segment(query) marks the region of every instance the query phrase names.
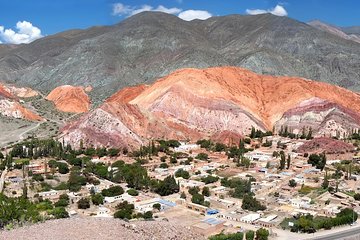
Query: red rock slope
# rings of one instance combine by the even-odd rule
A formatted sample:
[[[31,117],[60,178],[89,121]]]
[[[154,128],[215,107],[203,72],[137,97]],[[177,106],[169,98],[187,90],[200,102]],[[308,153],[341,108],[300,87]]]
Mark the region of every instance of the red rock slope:
[[[64,139],[75,145],[82,139],[94,145],[123,145],[131,148],[142,144],[151,138],[171,138],[196,140],[200,138],[227,135],[231,132],[237,136],[248,134],[252,126],[264,130],[278,129],[282,126],[286,125],[295,132],[305,126],[313,128],[313,133],[321,135],[346,134],[353,128],[360,128],[360,95],[339,87],[319,82],[293,77],[276,77],[256,74],[245,69],[234,67],[217,67],[203,70],[195,69],[187,69],[179,70],[159,80],[150,86],[143,85],[124,89],[113,95],[100,107],[89,113],[78,121],[67,126],[63,132]]]
[[[11,87],[0,84],[0,114],[4,116],[18,118],[26,119],[32,121],[39,121],[43,120],[40,116],[24,107],[21,105],[17,97],[18,95],[23,97],[23,93],[25,97],[31,96],[35,96],[36,92],[30,89]]]
[[[46,99],[53,102],[58,110],[65,112],[78,113],[83,113],[89,111],[90,107],[90,98],[86,93],[84,87],[78,87],[67,85],[63,85],[65,86],[60,86],[56,88],[50,92]]]

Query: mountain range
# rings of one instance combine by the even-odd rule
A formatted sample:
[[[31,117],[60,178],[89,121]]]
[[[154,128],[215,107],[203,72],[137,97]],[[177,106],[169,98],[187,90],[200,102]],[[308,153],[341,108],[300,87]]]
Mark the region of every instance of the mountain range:
[[[343,28],[324,23],[320,21],[316,20],[309,22],[308,24],[320,30],[325,31],[345,39],[348,40],[354,41],[360,43],[360,28],[353,27],[349,28]]]
[[[112,26],[93,27],[85,30],[72,30],[45,37],[29,44],[17,45],[0,45],[0,79],[5,82],[28,87],[47,94],[55,88],[62,85],[70,85],[94,88],[89,94],[96,106],[109,96],[124,87],[144,83],[150,83],[180,68],[203,68],[219,66],[237,66],[244,67],[261,74],[288,76],[297,76],[335,84],[356,91],[360,90],[360,44],[356,42],[286,17],[280,17],[269,14],[252,16],[232,15],[211,18],[203,20],[184,21],[175,16],[158,12],[143,12]],[[357,32],[356,28],[345,31]]]
[[[241,137],[250,133],[252,127],[264,131],[272,130],[278,132],[285,127],[294,134],[302,134],[302,131],[312,131],[314,136],[339,137],[348,136],[355,129],[360,129],[360,95],[345,89],[332,85],[296,77],[275,77],[267,75],[259,75],[246,69],[235,67],[217,67],[206,69],[184,69],[176,71],[150,85],[141,85],[124,88],[110,97],[100,106],[63,128],[61,137],[66,142],[78,147],[81,141],[86,145],[101,146],[120,146],[132,149],[136,148],[147,143],[149,139],[174,139],[195,141],[204,138],[215,138],[218,142],[237,143]]]

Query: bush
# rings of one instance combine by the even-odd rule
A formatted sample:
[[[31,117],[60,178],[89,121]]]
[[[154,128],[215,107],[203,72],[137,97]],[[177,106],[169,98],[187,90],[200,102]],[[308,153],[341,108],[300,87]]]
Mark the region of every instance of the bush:
[[[186,199],[186,195],[183,191],[180,196],[180,198],[185,199]]]
[[[159,210],[160,212],[161,208],[161,204],[157,203],[156,202],[153,206],[153,208]]]
[[[248,195],[244,195],[242,205],[242,209],[247,210],[253,211],[255,212],[260,210],[262,211],[266,209],[266,207],[260,204],[260,202],[255,198],[250,195],[246,194]]]
[[[269,235],[269,231],[264,228],[261,228],[257,230],[256,233],[256,240],[267,240]]]
[[[210,192],[209,188],[207,187],[203,187],[202,194],[203,195],[207,197],[209,197],[211,193]]]
[[[127,193],[132,196],[138,196],[139,194],[140,193],[136,190],[134,189],[130,189],[126,191],[128,192]]]
[[[108,151],[109,156],[113,157],[118,155],[120,151],[119,149],[112,148],[111,147]]]
[[[145,212],[143,216],[145,220],[146,219],[152,219],[153,217],[153,213],[150,211],[146,211],[148,212]]]
[[[104,197],[99,193],[92,195],[91,198],[93,204],[95,205],[99,205],[103,204],[104,200]]]
[[[157,193],[162,196],[166,196],[171,194],[179,192],[179,187],[175,180],[173,176],[168,176],[162,181],[160,181],[155,191]]]
[[[161,163],[159,166],[159,168],[168,168],[168,164],[166,163]]]
[[[191,187],[191,189],[190,187],[188,191],[189,193],[189,194],[193,195],[197,193],[199,193],[200,189],[199,187]]]
[[[53,205],[56,207],[65,207],[69,205],[69,201],[65,199],[60,199]]]
[[[288,185],[293,188],[297,186],[297,184],[295,180],[294,179],[290,179],[292,180],[289,180],[289,184]]]
[[[203,205],[204,205],[205,200],[203,195],[199,194],[200,193],[195,193],[192,197],[191,202],[192,200],[192,203]]]
[[[69,216],[69,214],[64,207],[56,207],[56,208],[51,211],[53,212],[51,212],[53,216],[57,219],[64,218],[68,218]]]
[[[115,186],[111,187],[107,189],[103,189],[101,193],[102,193],[103,196],[108,197],[112,197],[120,195],[124,193],[124,191],[122,187],[120,186]]]
[[[181,177],[185,179],[189,179],[190,177],[190,176],[189,172],[182,169],[180,169],[175,172],[175,177]]]
[[[355,195],[353,196],[356,201],[359,201],[360,199],[360,193],[355,193],[357,194],[353,194]]]
[[[209,175],[205,177],[200,180],[206,184],[208,184],[212,183],[217,182],[219,178],[215,176]]]
[[[65,163],[58,162],[58,170],[60,174],[67,174],[69,171],[68,165]]]
[[[199,153],[195,158],[199,160],[208,160],[208,154],[204,153]]]
[[[89,199],[85,198],[81,198],[77,203],[79,209],[86,209],[90,208],[90,203]]]
[[[250,230],[246,232],[245,239],[248,240],[253,240],[255,235],[255,232],[251,230]]]
[[[32,178],[33,180],[43,182],[44,181],[44,177],[40,174],[36,174],[32,176]]]
[[[209,237],[209,240],[243,240],[243,238],[244,234],[240,232],[236,233],[234,233],[226,234],[222,233]]]
[[[134,206],[133,204],[129,204],[127,201],[123,201],[125,202],[119,203],[115,208],[119,210],[115,212],[114,217],[115,218],[125,219],[129,219],[129,221],[132,217],[133,212],[134,208]]]

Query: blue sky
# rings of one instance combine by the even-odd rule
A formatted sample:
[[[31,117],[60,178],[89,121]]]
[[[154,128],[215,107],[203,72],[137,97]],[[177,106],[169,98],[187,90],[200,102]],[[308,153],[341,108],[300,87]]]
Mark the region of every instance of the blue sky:
[[[195,17],[204,18],[211,16],[215,16],[231,14],[250,14],[266,12],[271,12],[274,14],[284,15],[302,21],[307,21],[315,19],[340,26],[349,26],[360,25],[360,0],[282,0],[278,1],[272,0],[164,0],[140,1],[142,0],[36,0],[32,1],[26,0],[0,0],[0,41],[5,42],[13,41],[14,43],[29,42],[40,37],[75,28],[85,28],[96,25],[108,25],[116,23],[127,17],[137,12],[148,9],[166,11],[181,16],[185,19],[191,19]],[[114,6],[118,6],[116,10],[114,13]]]

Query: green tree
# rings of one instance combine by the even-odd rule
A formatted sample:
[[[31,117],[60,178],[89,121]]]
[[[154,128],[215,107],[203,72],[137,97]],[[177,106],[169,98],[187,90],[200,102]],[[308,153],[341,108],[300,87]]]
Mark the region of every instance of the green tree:
[[[69,196],[66,194],[62,194],[59,196],[59,200],[53,205],[56,207],[65,207],[69,205]]]
[[[125,202],[119,203],[116,207],[117,210],[114,214],[114,218],[127,219],[132,219],[132,217],[134,209],[134,205],[133,204],[129,204],[127,201],[123,201]]]
[[[108,197],[112,197],[120,195],[124,193],[124,191],[122,187],[120,186],[113,186],[107,189],[103,189],[101,193],[103,196]]]
[[[286,163],[285,159],[285,155],[283,151],[281,151],[280,154],[280,162],[279,169],[282,170],[285,168],[285,161]]]
[[[72,167],[68,181],[68,187],[70,191],[75,192],[79,191],[81,188],[81,186],[86,185],[86,178],[83,176],[78,167]]]
[[[203,205],[205,200],[203,195],[202,195],[198,193],[197,193],[193,195],[191,200],[192,202],[193,203]]]
[[[327,174],[325,174],[323,184],[322,182],[322,187],[323,189],[327,189],[329,187],[329,183]]]
[[[81,198],[77,203],[78,208],[81,209],[85,209],[90,208],[90,202],[88,198]]]
[[[295,180],[294,179],[290,179],[292,180],[289,180],[289,184],[288,185],[293,188],[297,186],[297,184]]]
[[[357,194],[353,194],[355,195],[353,196],[356,201],[360,201],[360,193],[355,193]]]
[[[289,169],[290,168],[291,160],[290,154],[288,154],[287,161],[287,169]]]
[[[210,190],[209,187],[205,187],[207,186],[203,187],[202,194],[203,195],[207,197],[209,197],[211,193],[210,194]]]
[[[189,172],[184,170],[182,168],[178,170],[175,172],[175,177],[181,177],[185,179],[189,179],[190,177],[190,176]]]
[[[157,203],[156,202],[153,206],[153,208],[159,210],[160,212],[161,208],[161,204]]]
[[[138,196],[139,194],[139,192],[137,190],[133,189],[128,189],[127,192],[129,195],[134,196]]]
[[[250,230],[246,232],[245,239],[248,240],[253,240],[255,236],[255,232],[251,230]]]
[[[65,163],[58,162],[57,164],[58,170],[60,174],[67,174],[69,171],[68,165]]]
[[[96,193],[98,194],[95,194],[91,196],[91,200],[94,205],[100,205],[104,203],[104,198],[100,193]]]
[[[146,219],[152,219],[153,215],[154,214],[150,211],[146,211],[148,212],[145,212],[143,216],[145,220]]]
[[[269,231],[264,228],[261,228],[257,230],[256,233],[256,240],[268,240],[269,235]]]
[[[208,154],[204,153],[201,153],[197,154],[198,155],[194,158],[201,160],[208,160]]]
[[[51,212],[51,214],[57,219],[64,218],[68,218],[69,216],[69,214],[64,207],[58,207],[54,208]]]
[[[209,240],[243,240],[243,236],[244,236],[242,232],[236,232],[238,233],[234,233],[226,234],[222,233],[212,236],[209,237]]]
[[[244,195],[242,203],[242,209],[247,210],[253,211],[255,212],[260,210],[262,211],[266,209],[266,207],[260,204],[260,202],[255,198],[250,195],[246,194],[248,195]]]
[[[156,194],[157,193],[162,196],[166,196],[171,194],[176,193],[179,191],[179,187],[175,180],[173,176],[168,176],[162,181],[160,181],[156,190]]]
[[[183,191],[180,196],[180,198],[185,199],[186,199],[186,195]]]
[[[164,162],[160,164],[159,167],[160,168],[165,168],[163,169],[168,168],[168,164]]]
[[[326,164],[326,157],[325,153],[321,153],[323,154],[312,154],[309,156],[308,163],[314,166],[318,169],[323,170]]]
[[[249,168],[251,164],[251,163],[250,159],[249,159],[245,157],[241,157],[240,165],[246,168]]]

